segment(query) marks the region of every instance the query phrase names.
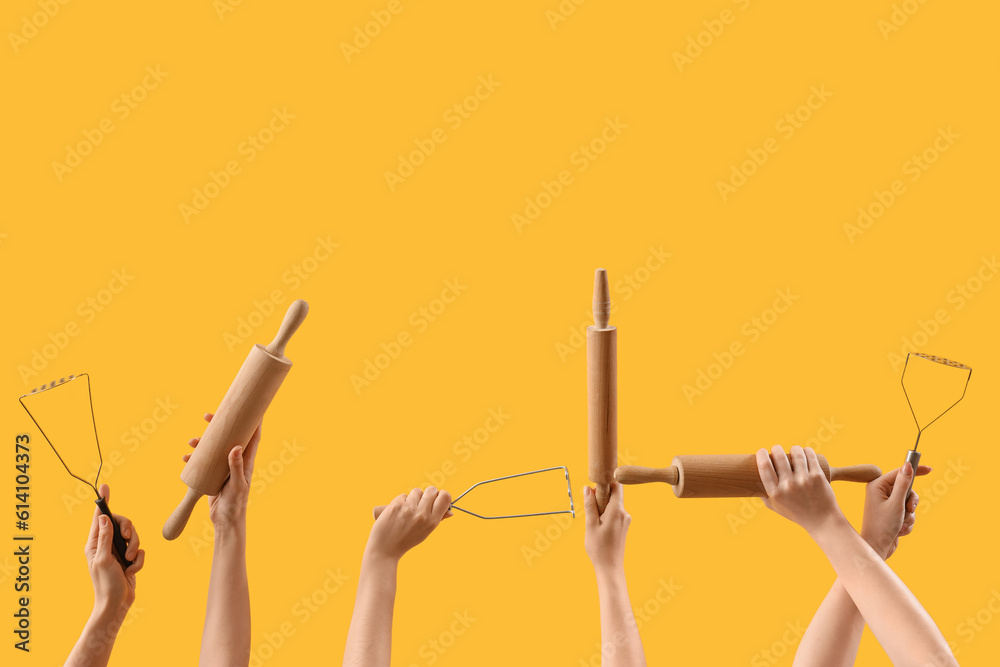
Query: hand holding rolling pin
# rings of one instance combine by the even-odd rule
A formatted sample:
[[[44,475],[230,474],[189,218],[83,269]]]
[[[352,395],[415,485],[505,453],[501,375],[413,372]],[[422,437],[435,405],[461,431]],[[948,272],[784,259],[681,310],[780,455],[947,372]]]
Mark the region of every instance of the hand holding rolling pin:
[[[925,665],[929,656],[942,657],[934,664],[951,667],[957,666],[948,644],[940,630],[913,594],[866,540],[854,530],[841,511],[816,454],[811,448],[792,447],[788,457],[780,446],[774,446],[769,456],[767,449],[760,449],[756,455],[759,474],[767,495],[765,502],[771,509],[803,527],[822,550],[835,571],[841,584],[893,664]],[[913,468],[908,461],[896,476],[888,502],[902,509],[913,475]],[[831,664],[826,659],[821,664]]]
[[[628,592],[624,566],[625,542],[631,519],[624,505],[623,486],[612,482],[608,487],[609,495],[608,502],[603,512],[599,512],[597,490],[589,486],[584,487],[584,504],[586,517],[585,549],[594,567],[597,580],[600,610],[602,659],[602,667],[646,667],[646,661],[643,647]]]
[[[255,459],[260,441],[262,426],[258,424],[246,446],[238,445],[229,450],[227,461],[229,474],[218,493],[209,497],[209,516],[215,529],[211,572],[200,656],[200,665],[246,665],[251,651],[251,616],[246,557],[246,512]],[[201,438],[192,438],[188,444],[197,451]],[[206,412],[204,420],[211,423],[215,415]],[[183,456],[185,462],[189,461],[194,452]]]
[[[246,447],[233,447],[228,456],[230,474],[219,493],[209,497],[209,516],[216,531],[233,526],[245,526],[249,491],[255,459],[261,437],[262,425],[258,425]],[[196,448],[202,438],[196,437],[189,440],[189,446]],[[214,415],[207,412],[204,416],[205,421],[210,422]],[[189,453],[182,457],[186,463],[193,454]]]

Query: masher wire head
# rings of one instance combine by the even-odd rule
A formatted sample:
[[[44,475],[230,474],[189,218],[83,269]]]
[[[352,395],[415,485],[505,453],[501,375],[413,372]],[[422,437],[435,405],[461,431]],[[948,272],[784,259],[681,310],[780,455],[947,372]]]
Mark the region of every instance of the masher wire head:
[[[971,375],[972,368],[962,363],[945,358],[923,353],[908,353],[904,364],[904,368],[901,377],[901,384],[910,410],[918,430],[917,438],[913,450],[916,451],[922,431],[939,419],[956,405],[964,398]],[[954,368],[968,371],[965,383],[961,394],[958,399],[933,419],[925,425],[921,427],[907,392],[904,380],[909,360],[911,355],[922,359]]]
[[[567,466],[557,466],[548,468],[515,474],[481,481],[473,485],[453,500],[451,508],[482,519],[496,519],[530,517],[569,513],[575,518],[575,512],[571,485]],[[504,480],[547,472],[556,470],[563,470],[567,484],[567,491],[570,502],[570,510],[564,510],[519,514],[488,516],[478,514],[457,506],[455,503],[477,487],[487,484]]]
[[[73,473],[25,403],[23,398],[64,386],[75,379],[86,378],[89,405],[93,430],[99,458],[99,464],[95,478],[95,482],[99,479],[101,468],[104,466],[96,426],[96,419],[94,414],[91,387],[88,372],[64,377],[33,389],[28,393],[19,397],[19,402],[27,413],[69,474],[73,477],[85,483],[93,489],[99,499],[101,496],[95,484]]]

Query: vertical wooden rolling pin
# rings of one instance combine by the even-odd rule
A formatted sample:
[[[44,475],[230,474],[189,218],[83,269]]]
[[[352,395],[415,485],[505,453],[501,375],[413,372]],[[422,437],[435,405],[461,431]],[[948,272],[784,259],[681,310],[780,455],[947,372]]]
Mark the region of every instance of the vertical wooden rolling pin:
[[[162,532],[164,538],[171,541],[180,535],[199,499],[204,495],[217,495],[229,475],[228,456],[233,447],[246,445],[261,421],[269,405],[292,366],[292,362],[284,356],[284,349],[289,339],[298,328],[308,313],[308,304],[302,300],[297,300],[290,305],[275,339],[265,347],[257,344],[252,348],[182,472],[181,479],[189,488],[184,498],[165,523]]]
[[[610,305],[610,294],[606,269],[598,268],[595,273],[593,300],[594,325],[587,328],[588,439],[589,465],[589,478],[596,486],[596,500],[599,513],[603,513],[610,497],[610,485],[614,480],[614,472],[617,465],[617,328],[609,325]]]
[[[622,466],[616,469],[614,475],[616,481],[623,484],[636,484],[652,482],[664,482],[672,485],[675,495],[681,498],[766,497],[766,493],[758,472],[755,454],[745,455],[691,455],[674,457],[671,467],[658,469],[635,466]],[[877,478],[882,474],[880,469],[873,465],[858,465],[832,469],[823,455],[817,454],[817,458],[826,477],[830,482],[841,480],[867,483]]]

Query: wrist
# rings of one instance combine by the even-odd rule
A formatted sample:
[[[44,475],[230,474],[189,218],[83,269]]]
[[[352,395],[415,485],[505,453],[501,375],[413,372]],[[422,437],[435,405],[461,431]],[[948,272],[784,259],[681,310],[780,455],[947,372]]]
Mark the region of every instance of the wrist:
[[[625,573],[623,563],[608,563],[594,564],[595,572],[599,585],[620,583],[625,580]]]
[[[842,512],[837,512],[831,514],[823,519],[820,523],[813,527],[807,529],[808,534],[822,549],[833,540],[842,540],[847,531],[857,534]]]
[[[854,530],[842,512],[838,510],[829,513],[814,525],[805,529],[814,540],[818,540],[828,535],[835,534],[833,535],[841,534],[844,529]]]
[[[859,534],[872,549],[882,560],[886,560],[888,556],[888,550],[889,544],[893,541],[886,536],[882,537],[878,535],[872,535],[863,528]]]
[[[115,601],[107,599],[96,600],[88,623],[94,626],[116,634],[121,624],[124,620],[130,608],[130,604],[125,601]]]
[[[216,533],[224,532],[245,531],[246,521],[246,508],[241,509],[228,509],[216,517],[212,518],[213,527]]]
[[[216,550],[232,545],[245,547],[246,541],[246,528],[245,521],[228,521],[215,524],[214,542]]]
[[[390,569],[397,569],[400,557],[378,548],[372,548],[370,544],[365,550],[362,562],[362,566],[381,569],[385,568]]]

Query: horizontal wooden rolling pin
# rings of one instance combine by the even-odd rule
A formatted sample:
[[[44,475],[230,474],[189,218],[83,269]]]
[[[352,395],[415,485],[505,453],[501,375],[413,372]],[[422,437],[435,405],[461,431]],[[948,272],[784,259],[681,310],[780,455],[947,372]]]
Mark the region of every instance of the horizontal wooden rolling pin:
[[[620,484],[639,484],[653,482],[663,482],[672,485],[676,497],[683,498],[765,497],[766,493],[758,472],[755,454],[743,455],[687,455],[674,457],[671,467],[657,469],[638,466],[620,466],[615,470],[614,479]],[[859,465],[837,468],[831,468],[824,456],[817,454],[820,465],[828,480],[833,481],[840,480],[867,483],[877,478],[882,474],[880,469],[873,465]]]

